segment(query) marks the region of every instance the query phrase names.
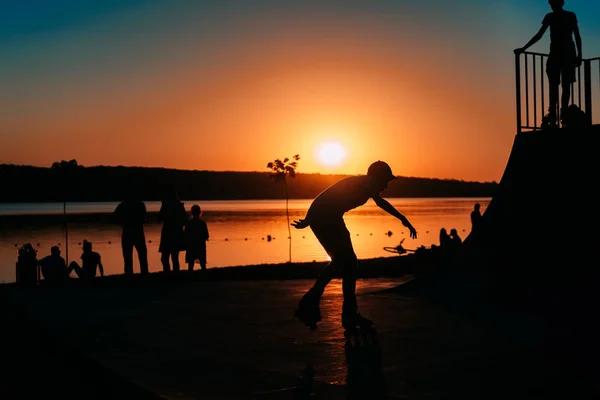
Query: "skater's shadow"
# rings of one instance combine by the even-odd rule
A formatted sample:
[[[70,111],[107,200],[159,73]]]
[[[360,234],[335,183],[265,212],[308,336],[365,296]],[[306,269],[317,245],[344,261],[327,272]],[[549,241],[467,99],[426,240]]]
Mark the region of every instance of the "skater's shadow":
[[[347,399],[383,399],[387,393],[387,383],[382,370],[382,350],[378,338],[376,330],[373,328],[350,337],[346,340],[345,347],[345,352],[347,367],[347,380],[346,378]]]
[[[306,364],[306,368],[302,371],[302,375],[298,378],[296,383],[295,398],[297,400],[311,399],[315,394],[314,380],[315,370],[311,362]]]

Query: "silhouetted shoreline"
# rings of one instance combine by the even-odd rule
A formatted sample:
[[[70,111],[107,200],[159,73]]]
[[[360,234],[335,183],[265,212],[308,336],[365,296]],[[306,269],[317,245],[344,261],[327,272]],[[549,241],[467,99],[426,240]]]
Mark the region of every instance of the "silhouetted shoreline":
[[[152,272],[146,275],[136,274],[130,276],[119,274],[97,277],[91,282],[85,285],[98,286],[116,286],[133,284],[148,285],[160,285],[166,283],[180,283],[206,281],[245,281],[314,279],[329,262],[315,262],[304,262],[246,265],[212,268],[206,270],[182,271],[166,273],[162,272]],[[394,257],[382,257],[359,260],[358,279],[376,278],[396,278],[426,272],[429,267],[435,263],[435,255],[428,250],[420,254],[410,254]],[[76,278],[71,278],[68,286],[85,286]],[[0,286],[18,286],[18,283],[0,283]]]
[[[133,187],[136,191],[137,195],[145,201],[161,201],[165,187],[173,186],[177,187],[181,199],[208,200],[261,200],[286,198],[279,187],[271,183],[270,172],[227,172],[182,170],[159,168],[94,166],[79,168],[68,184],[72,189],[68,195],[67,202],[86,201],[122,201],[124,192]],[[0,202],[61,202],[65,199],[60,178],[51,168],[0,164],[0,179],[9,190],[0,191]],[[497,182],[470,182],[458,180],[406,177],[400,177],[381,194],[385,197],[402,197],[406,198],[429,197],[492,197],[497,187]],[[289,199],[312,199],[323,190],[340,179],[351,175],[331,175],[298,173],[289,186]]]

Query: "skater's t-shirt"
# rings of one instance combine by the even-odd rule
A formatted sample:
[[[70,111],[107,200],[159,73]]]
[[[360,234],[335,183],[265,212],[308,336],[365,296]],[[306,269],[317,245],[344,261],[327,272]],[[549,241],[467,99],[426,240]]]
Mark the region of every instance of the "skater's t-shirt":
[[[345,213],[366,203],[368,199],[378,195],[371,187],[371,178],[365,175],[345,178],[332,185],[319,194],[312,203],[307,213],[306,219],[312,223],[322,219],[341,218]]]
[[[574,49],[573,34],[577,26],[578,21],[575,13],[563,10],[563,11],[547,13],[543,20],[542,25],[550,27],[550,40],[551,38],[550,51],[551,54],[557,54],[571,53]]]

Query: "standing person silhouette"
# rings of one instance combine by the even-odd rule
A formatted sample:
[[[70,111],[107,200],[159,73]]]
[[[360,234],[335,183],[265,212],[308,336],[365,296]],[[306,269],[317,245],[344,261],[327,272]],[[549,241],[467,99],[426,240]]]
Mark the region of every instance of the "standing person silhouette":
[[[183,203],[179,200],[178,193],[173,189],[163,201],[159,213],[159,217],[163,222],[160,240],[159,251],[161,254],[161,263],[165,272],[171,271],[170,260],[173,266],[173,271],[180,271],[179,252],[185,249],[184,227],[188,218]]]
[[[199,205],[196,204],[191,207],[191,212],[192,218],[187,221],[185,228],[186,250],[186,261],[188,264],[189,271],[192,271],[196,260],[198,260],[202,270],[206,270],[206,243],[209,239],[209,234],[206,222],[201,217],[202,211]]]
[[[471,213],[470,215],[471,225],[471,230],[472,232],[477,230],[481,222],[482,215],[481,214],[480,209],[480,205],[479,203],[475,203],[474,208]]]
[[[347,331],[357,327],[368,328],[373,322],[359,314],[355,295],[357,272],[357,257],[354,251],[349,232],[345,225],[343,217],[346,212],[362,205],[372,198],[377,206],[398,219],[409,229],[411,238],[417,238],[417,233],[406,217],[380,196],[380,192],[386,188],[391,180],[396,179],[387,163],[381,161],[377,161],[369,166],[367,174],[345,178],[327,188],[314,199],[304,219],[294,221],[291,225],[298,229],[303,229],[310,226],[314,234],[329,256],[331,261],[315,282],[313,286],[302,298],[295,313],[297,318],[312,329],[316,329],[316,323],[321,320],[319,302],[325,288],[335,274],[341,272],[343,293],[342,325]]]
[[[140,273],[144,274],[148,274],[148,268],[147,249],[144,231],[144,225],[146,218],[146,207],[143,201],[140,200],[134,190],[130,188],[126,195],[126,199],[118,205],[113,214],[118,223],[122,225],[122,233],[121,242],[124,261],[124,273],[127,275],[133,275],[133,248],[135,247],[138,256],[140,267]]]
[[[546,66],[546,71],[549,83],[549,111],[548,116],[550,124],[557,125],[557,115],[559,86],[562,81],[562,89],[560,119],[569,106],[570,94],[570,85],[576,81],[575,70],[582,62],[582,43],[578,25],[578,21],[575,13],[563,9],[564,0],[548,0],[552,12],[545,15],[540,29],[525,46],[514,50],[515,54],[521,54],[542,38],[548,27],[550,27],[550,51]],[[575,44],[572,42],[575,37]]]

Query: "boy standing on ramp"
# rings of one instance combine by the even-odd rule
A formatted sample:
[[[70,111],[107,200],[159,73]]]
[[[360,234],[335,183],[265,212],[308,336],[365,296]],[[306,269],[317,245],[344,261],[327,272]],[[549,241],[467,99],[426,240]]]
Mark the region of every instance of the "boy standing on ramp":
[[[342,325],[347,331],[358,327],[363,328],[370,328],[373,322],[359,314],[355,293],[357,273],[357,257],[353,249],[350,234],[344,223],[343,216],[346,212],[366,203],[368,199],[372,198],[377,206],[398,219],[410,230],[410,235],[413,239],[417,237],[417,233],[406,217],[399,212],[387,201],[380,196],[380,192],[385,189],[390,181],[397,178],[392,174],[390,166],[382,161],[377,161],[369,166],[367,174],[345,178],[332,185],[318,195],[312,203],[304,219],[294,221],[291,225],[298,229],[303,229],[309,226],[329,256],[331,261],[317,279],[313,286],[300,300],[295,316],[302,322],[314,330],[321,317],[319,305],[320,299],[327,285],[331,280],[334,274],[341,271],[343,294]]]
[[[552,12],[545,15],[540,29],[525,46],[514,50],[515,54],[521,54],[542,38],[548,27],[550,27],[550,51],[546,66],[546,71],[549,83],[549,112],[548,116],[550,124],[557,125],[558,94],[560,86],[562,81],[562,89],[560,119],[569,106],[570,94],[570,85],[576,81],[576,68],[582,64],[582,42],[575,13],[563,9],[564,0],[548,0]]]

